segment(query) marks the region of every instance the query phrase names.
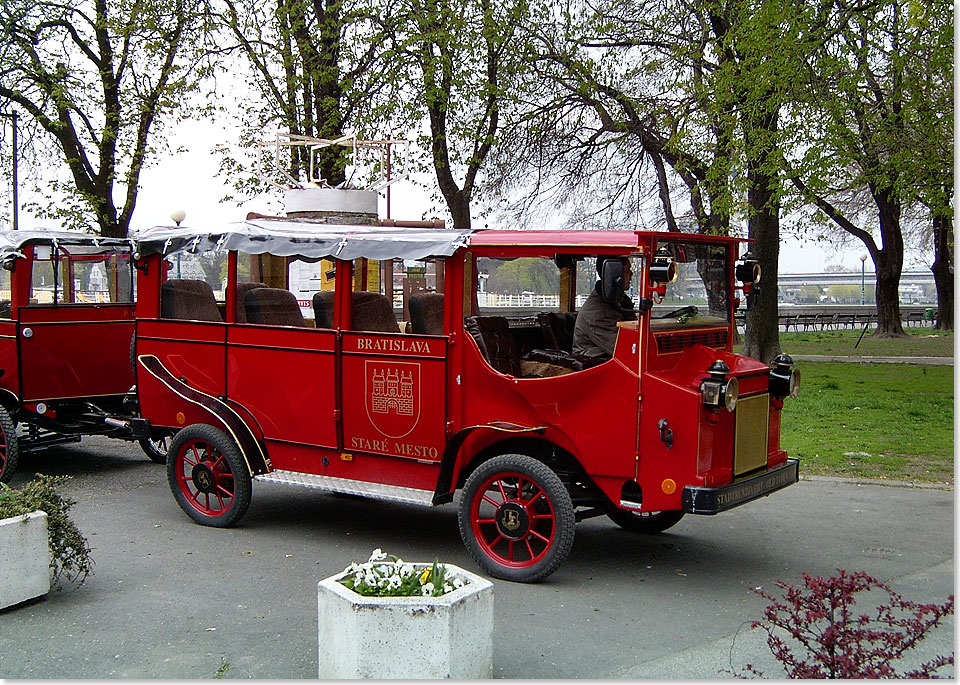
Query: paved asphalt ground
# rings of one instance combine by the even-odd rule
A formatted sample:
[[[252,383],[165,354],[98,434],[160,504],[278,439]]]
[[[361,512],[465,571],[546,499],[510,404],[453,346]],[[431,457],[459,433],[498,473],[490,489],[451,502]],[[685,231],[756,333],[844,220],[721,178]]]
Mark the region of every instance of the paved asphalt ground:
[[[377,502],[270,484],[255,484],[252,506],[239,527],[224,531],[195,525],[177,507],[166,483],[164,467],[148,462],[135,445],[90,437],[81,443],[22,458],[16,484],[39,472],[73,475],[67,493],[78,501],[73,514],[93,547],[95,573],[85,584],[0,612],[0,678],[69,679],[147,678],[208,679],[225,667],[227,678],[316,678],[317,658],[316,583],[378,547],[409,560],[439,559],[477,570],[459,539],[454,505],[432,509]],[[687,517],[664,535],[631,535],[601,517],[580,523],[571,555],[556,573],[538,586],[495,581],[494,673],[498,678],[719,678],[723,669],[757,663],[772,677],[781,677],[759,633],[747,627],[767,603],[750,589],[774,590],[775,580],[799,584],[802,572],[832,576],[837,568],[861,570],[888,582],[909,600],[939,602],[954,591],[954,492],[814,479],[716,517]],[[953,620],[923,645],[922,657],[953,651]]]

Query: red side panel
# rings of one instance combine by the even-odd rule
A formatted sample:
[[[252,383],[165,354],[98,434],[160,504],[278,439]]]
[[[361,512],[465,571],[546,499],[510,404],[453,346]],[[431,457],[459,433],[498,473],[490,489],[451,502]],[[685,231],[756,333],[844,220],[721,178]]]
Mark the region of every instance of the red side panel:
[[[446,338],[355,332],[343,332],[342,386],[344,450],[437,461],[441,458],[445,442],[445,391]]]
[[[225,324],[160,320],[140,320],[137,324],[137,355],[155,355],[166,370],[195,389],[215,397],[225,393]],[[154,425],[179,428],[198,422],[209,422],[209,413],[192,404],[185,402],[153,376],[138,365],[137,383],[142,412]]]
[[[132,304],[90,306],[74,305],[59,307],[23,307],[19,308],[20,324],[20,344],[22,371],[22,401],[32,401],[65,398],[106,396],[126,393],[134,382],[129,360],[130,346],[134,330]]]
[[[4,371],[0,377],[0,389],[6,390],[19,397],[20,393],[19,382],[19,369],[16,337],[17,333],[17,325],[11,321],[0,321],[0,370]]]
[[[337,448],[335,405],[335,334],[330,331],[262,326],[229,326],[228,331],[227,362],[227,396],[231,402],[246,409],[260,426],[265,439],[332,448]],[[274,468],[293,469],[278,456],[281,452],[271,447],[270,452]]]

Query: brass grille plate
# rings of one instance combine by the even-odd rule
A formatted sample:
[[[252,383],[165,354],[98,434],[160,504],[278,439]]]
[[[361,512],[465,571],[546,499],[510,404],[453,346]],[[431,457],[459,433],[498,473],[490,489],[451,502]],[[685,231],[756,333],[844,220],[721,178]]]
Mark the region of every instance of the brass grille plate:
[[[767,462],[769,408],[769,395],[766,393],[738,399],[736,409],[735,447],[734,458],[734,477],[765,466]]]

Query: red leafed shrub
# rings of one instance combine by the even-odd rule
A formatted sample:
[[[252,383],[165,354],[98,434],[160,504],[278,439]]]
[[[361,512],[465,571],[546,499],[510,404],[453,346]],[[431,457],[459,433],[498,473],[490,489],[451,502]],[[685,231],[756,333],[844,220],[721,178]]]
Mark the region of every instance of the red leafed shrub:
[[[943,666],[954,663],[954,655],[936,657],[913,670],[898,673],[895,667],[903,655],[920,643],[931,629],[941,624],[943,617],[953,614],[953,594],[942,604],[920,604],[906,600],[885,584],[861,572],[849,572],[838,569],[839,576],[824,579],[803,573],[804,586],[799,588],[780,582],[775,583],[783,592],[783,598],[776,598],[758,588],[754,591],[772,602],[765,610],[763,619],[751,625],[767,632],[767,644],[790,678],[936,678],[936,671]],[[869,613],[855,614],[856,594],[875,590],[886,592],[888,604],[879,604]],[[764,676],[750,664],[745,667],[749,674]]]

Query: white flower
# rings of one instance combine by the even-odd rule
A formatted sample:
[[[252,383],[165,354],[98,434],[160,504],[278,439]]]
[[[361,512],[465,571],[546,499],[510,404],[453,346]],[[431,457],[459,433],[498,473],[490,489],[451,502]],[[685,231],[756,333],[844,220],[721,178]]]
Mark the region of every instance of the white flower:
[[[464,580],[458,576],[453,577],[453,588],[458,589],[464,586],[465,584]]]
[[[376,548],[372,553],[367,562],[373,562],[379,559],[384,556],[381,548]]]
[[[434,584],[431,582],[426,582],[422,587],[422,596],[428,596],[432,594],[434,590]]]
[[[400,587],[402,584],[402,579],[398,576],[393,576],[389,578],[389,583],[390,587],[395,589]]]

